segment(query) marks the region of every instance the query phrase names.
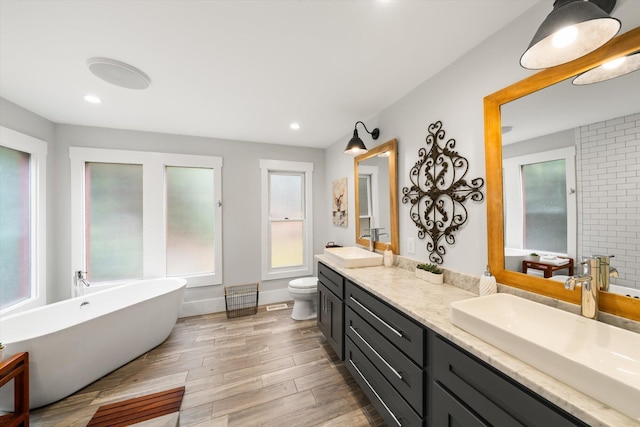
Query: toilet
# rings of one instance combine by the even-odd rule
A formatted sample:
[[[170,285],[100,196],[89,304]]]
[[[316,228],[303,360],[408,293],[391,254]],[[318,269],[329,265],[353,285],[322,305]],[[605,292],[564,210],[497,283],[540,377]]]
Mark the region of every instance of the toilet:
[[[316,318],[317,314],[316,308],[317,304],[317,277],[306,277],[293,280],[289,282],[288,290],[290,295],[294,302],[291,318],[295,320],[307,320]]]

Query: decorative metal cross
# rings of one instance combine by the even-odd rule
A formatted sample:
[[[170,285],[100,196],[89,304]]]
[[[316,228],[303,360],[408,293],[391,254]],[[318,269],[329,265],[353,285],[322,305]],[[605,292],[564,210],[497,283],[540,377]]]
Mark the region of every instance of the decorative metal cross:
[[[472,179],[470,185],[465,179],[468,169],[468,160],[453,150],[456,143],[455,138],[444,142],[445,134],[441,120],[429,125],[426,140],[427,147],[418,150],[419,159],[410,171],[411,187],[404,187],[402,200],[404,204],[411,203],[410,216],[418,229],[418,236],[421,240],[428,236],[427,247],[430,262],[442,264],[446,250],[442,240],[452,246],[455,242],[454,233],[467,222],[468,212],[463,203],[469,198],[477,202],[483,201],[484,195],[480,190],[484,185],[484,180],[480,178]]]

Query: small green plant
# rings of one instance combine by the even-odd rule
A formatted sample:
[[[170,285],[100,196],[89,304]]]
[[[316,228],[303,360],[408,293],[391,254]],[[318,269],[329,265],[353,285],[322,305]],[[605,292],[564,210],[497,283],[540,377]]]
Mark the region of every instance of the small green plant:
[[[537,253],[533,252],[529,255],[532,256],[539,256]]]
[[[424,263],[422,264],[418,264],[416,268],[430,272],[434,274],[442,274],[443,270],[438,267],[437,265],[428,263]]]

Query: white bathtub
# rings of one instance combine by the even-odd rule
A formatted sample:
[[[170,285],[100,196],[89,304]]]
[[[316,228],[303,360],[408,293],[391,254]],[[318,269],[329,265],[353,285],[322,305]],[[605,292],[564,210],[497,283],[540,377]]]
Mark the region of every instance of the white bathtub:
[[[75,392],[158,345],[168,337],[176,322],[186,281],[178,278],[137,281],[107,290],[29,310],[0,319],[0,339],[6,346],[4,353],[5,357],[18,352],[28,351],[30,368],[30,408],[36,408],[57,401]],[[13,411],[13,388],[5,385],[0,391],[0,409]]]
[[[522,262],[526,256],[530,255],[531,251],[522,250],[522,249],[509,248],[505,248],[505,270],[513,271],[518,272],[522,272]]]

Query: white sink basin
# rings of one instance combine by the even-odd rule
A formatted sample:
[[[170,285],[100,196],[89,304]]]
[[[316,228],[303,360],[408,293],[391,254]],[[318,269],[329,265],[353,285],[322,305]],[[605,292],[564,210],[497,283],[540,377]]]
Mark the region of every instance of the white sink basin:
[[[508,294],[499,293],[487,296],[454,302],[451,306],[451,319],[453,324],[555,378],[640,422],[640,334],[629,331]]]
[[[330,260],[342,267],[351,268],[377,266],[382,265],[383,261],[383,255],[357,247],[338,247],[336,248],[325,248],[324,253]]]

